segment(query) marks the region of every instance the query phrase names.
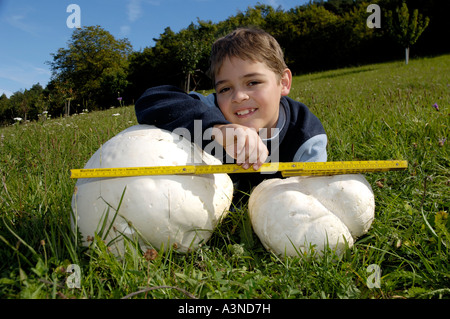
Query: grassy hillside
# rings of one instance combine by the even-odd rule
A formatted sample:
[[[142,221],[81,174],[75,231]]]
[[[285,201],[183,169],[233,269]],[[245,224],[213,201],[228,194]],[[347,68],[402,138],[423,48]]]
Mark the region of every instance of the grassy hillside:
[[[102,242],[98,242],[89,250],[79,246],[72,237],[69,224],[70,204],[75,182],[69,178],[69,169],[82,167],[99,146],[122,130],[136,123],[133,106],[46,120],[0,128],[0,298],[120,298],[147,287],[153,289],[134,298],[245,298],[450,298],[450,267],[448,262],[450,245],[449,191],[450,181],[450,159],[448,150],[450,89],[450,55],[433,58],[412,60],[409,65],[397,62],[331,71],[295,77],[291,97],[305,103],[322,120],[329,137],[328,160],[378,160],[403,159],[409,162],[408,171],[366,174],[367,179],[375,192],[376,217],[371,230],[339,259],[329,254],[320,259],[288,258],[283,260],[265,251],[250,228],[246,210],[230,213],[207,244],[197,251],[183,256],[170,251],[152,257],[143,253],[127,255],[122,261],[114,258]],[[81,288],[70,288],[65,282],[70,274],[64,271],[71,264],[78,264],[81,270]],[[376,264],[381,271],[380,288],[370,287],[371,273],[367,267]]]

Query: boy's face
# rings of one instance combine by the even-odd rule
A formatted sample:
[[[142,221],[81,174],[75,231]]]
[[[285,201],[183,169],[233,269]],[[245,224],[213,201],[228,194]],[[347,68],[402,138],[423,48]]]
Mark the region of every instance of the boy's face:
[[[225,59],[218,73],[215,77],[215,87],[217,95],[217,100],[219,107],[227,120],[233,123],[242,125],[256,129],[258,131],[262,128],[275,128],[278,120],[280,99],[281,97],[289,94],[292,78],[290,70],[286,68],[281,79],[264,63],[249,61],[234,57]],[[267,136],[270,137],[270,129]]]

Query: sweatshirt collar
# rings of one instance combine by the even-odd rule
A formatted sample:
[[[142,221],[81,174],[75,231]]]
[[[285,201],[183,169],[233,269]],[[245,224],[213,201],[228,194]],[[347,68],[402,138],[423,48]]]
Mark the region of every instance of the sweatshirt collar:
[[[286,123],[286,112],[283,103],[280,102],[279,113],[279,115],[276,127],[275,134],[269,138],[265,139],[261,139],[264,141],[269,141],[273,140],[279,136]]]

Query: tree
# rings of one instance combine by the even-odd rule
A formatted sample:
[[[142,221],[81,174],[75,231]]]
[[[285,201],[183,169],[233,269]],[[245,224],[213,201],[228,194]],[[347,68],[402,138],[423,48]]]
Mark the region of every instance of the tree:
[[[131,45],[127,39],[117,40],[107,31],[98,26],[88,26],[74,31],[68,44],[68,48],[61,48],[53,55],[53,61],[48,62],[52,70],[52,80],[57,83],[56,87],[64,87],[67,92],[72,91],[71,96],[67,96],[67,99],[74,100],[85,108],[107,107],[116,102],[117,92],[124,91],[127,83],[126,79],[128,63],[128,57],[132,50]]]
[[[409,60],[409,54],[410,46],[414,45],[420,36],[427,27],[429,23],[430,19],[427,17],[423,18],[422,14],[419,14],[418,9],[414,10],[411,17],[407,6],[405,2],[403,2],[402,6],[394,11],[398,14],[394,15],[392,11],[388,11],[386,15],[386,20],[389,27],[390,32],[395,38],[399,44],[405,48],[405,64],[408,64]]]
[[[201,60],[209,56],[210,48],[214,39],[212,23],[200,22],[199,27],[191,23],[187,29],[181,30],[178,35],[178,43],[176,55],[177,59],[181,62],[183,72],[185,76],[185,90],[186,92],[190,91],[191,86],[190,82],[194,75]]]
[[[43,93],[44,89],[38,82],[32,86],[29,90],[24,90],[24,94],[27,105],[27,115],[28,119],[33,120],[37,119],[39,114],[46,110],[45,107],[45,101]]]
[[[286,42],[282,41],[285,48],[286,60],[294,72],[311,72],[313,67],[316,70],[333,68],[339,57],[336,53],[336,48],[338,48],[340,35],[336,33],[340,17],[320,6],[316,4],[311,4],[307,6],[296,8],[290,11],[292,22],[296,29],[290,28],[294,31],[292,39]]]
[[[192,89],[198,89],[201,81],[206,78],[205,72],[208,68],[209,64],[209,56],[212,43],[216,36],[217,30],[217,26],[208,21],[198,21],[198,24],[192,23],[186,28],[177,33],[173,32],[168,26],[164,31],[157,39],[153,39],[156,44],[152,47],[147,47],[138,52],[133,52],[129,57],[129,70],[127,79],[129,83],[127,92],[136,99],[149,87],[164,84],[169,84],[181,87],[188,91]]]
[[[25,121],[27,120],[28,104],[26,103],[26,99],[25,95],[23,91],[16,91],[10,96],[9,101],[9,105],[11,112],[11,119],[14,117],[20,117],[24,119]]]
[[[8,97],[3,93],[0,97],[0,124],[2,123],[6,123],[9,121],[8,120],[13,118],[11,111],[11,109]]]
[[[168,26],[158,39],[153,39],[155,42],[155,46],[145,48],[141,51],[133,52],[129,57],[129,70],[127,78],[128,84],[127,92],[136,100],[147,88],[158,85],[167,84],[181,86],[183,73],[179,71],[182,69],[180,61],[176,58],[176,53],[178,49],[178,44],[177,35]]]

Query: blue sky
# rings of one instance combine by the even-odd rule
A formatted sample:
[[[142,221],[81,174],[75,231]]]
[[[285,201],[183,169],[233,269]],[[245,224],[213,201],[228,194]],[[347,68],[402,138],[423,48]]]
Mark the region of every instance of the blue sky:
[[[74,29],[67,27],[66,21],[72,12],[67,12],[67,7],[71,4],[77,4],[81,10],[81,26],[99,25],[112,34],[117,38],[128,38],[135,50],[154,45],[153,38],[158,38],[165,28],[169,27],[176,32],[198,19],[216,22],[225,20],[239,11],[244,11],[250,6],[252,7],[258,3],[267,4],[276,8],[280,6],[285,10],[309,2],[308,0],[261,0],[257,1],[243,0],[71,0],[0,0],[0,95],[4,93],[9,97],[14,92],[30,88],[34,84],[39,83],[45,88],[51,76],[50,67],[44,62],[52,60],[51,53],[56,53],[59,48],[66,47]]]

